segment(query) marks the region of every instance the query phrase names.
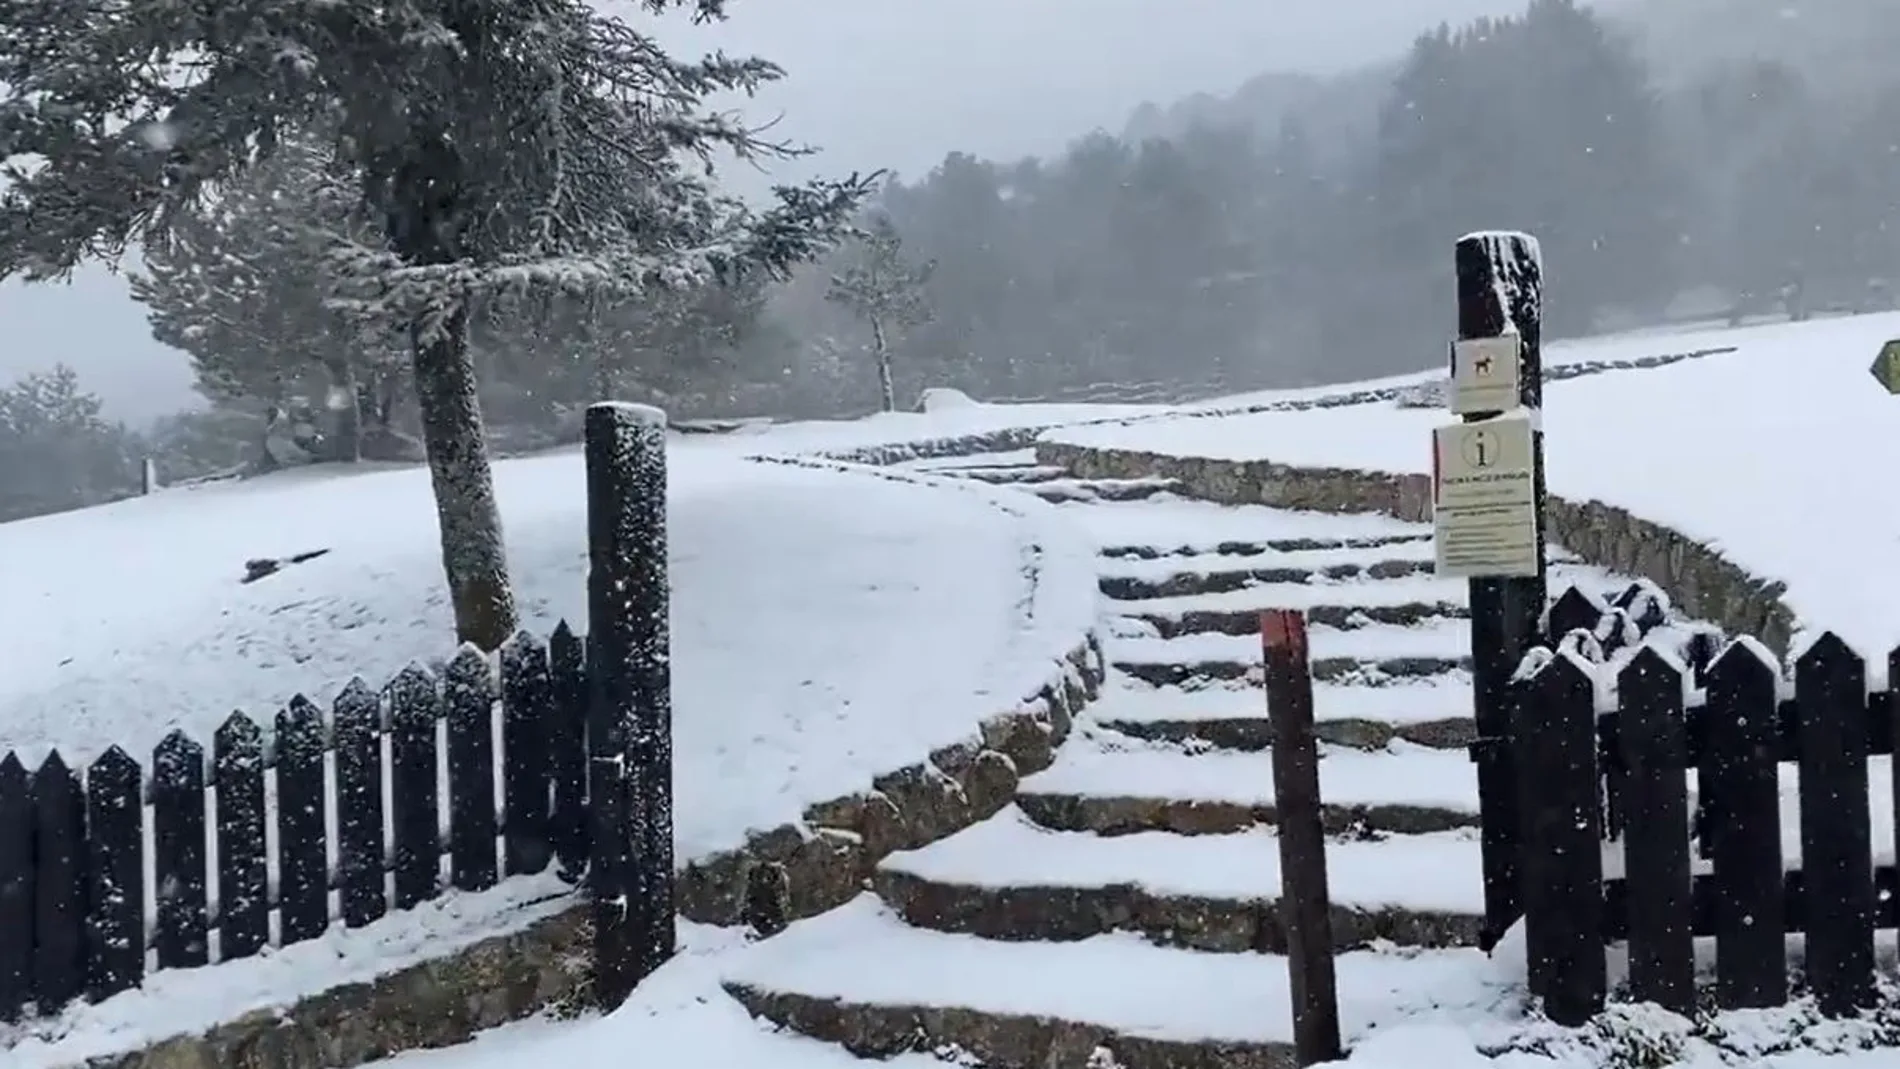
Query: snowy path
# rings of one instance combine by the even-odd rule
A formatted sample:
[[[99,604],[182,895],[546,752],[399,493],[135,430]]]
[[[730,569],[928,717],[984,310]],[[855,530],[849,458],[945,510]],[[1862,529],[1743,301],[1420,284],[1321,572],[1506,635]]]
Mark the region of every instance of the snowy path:
[[[1122,663],[1051,767],[1021,780],[1014,806],[968,830],[880,862],[864,897],[767,940],[679,959],[637,992],[633,1003],[605,1020],[507,1029],[461,1053],[403,1056],[388,1069],[484,1069],[505,1059],[558,1057],[575,1069],[605,1069],[633,1051],[715,1051],[735,1069],[859,1069],[954,1064],[1001,1069],[1282,1069],[1291,1036],[1284,942],[1274,907],[1279,891],[1271,758],[1252,619],[1262,607],[1292,605],[1313,614],[1316,656],[1342,668],[1316,689],[1343,1024],[1367,1069],[1398,1069],[1430,1051],[1433,1066],[1545,1069],[1593,1064],[1523,1050],[1497,1063],[1477,1049],[1523,1024],[1516,968],[1472,950],[1481,913],[1474,772],[1462,746],[1472,736],[1463,585],[1430,577],[1418,526],[1371,518],[1206,508],[1165,495],[1107,502],[1082,485],[1054,495],[1096,542],[1109,661]],[[1014,467],[1031,493],[1051,483],[1028,456],[1008,454],[911,465],[997,484]],[[1595,569],[1564,562],[1555,579],[1609,592],[1626,583]],[[1823,1064],[1792,1057],[1761,1062],[1768,1069],[1860,1069],[1852,1056]],[[1135,679],[1150,665],[1171,669],[1169,683]]]

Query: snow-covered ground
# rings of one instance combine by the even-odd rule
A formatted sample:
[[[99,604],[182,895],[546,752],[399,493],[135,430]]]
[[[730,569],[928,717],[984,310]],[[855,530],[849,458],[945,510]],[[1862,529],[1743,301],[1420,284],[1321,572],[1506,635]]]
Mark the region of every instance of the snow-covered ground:
[[[1723,331],[1622,336],[1561,346],[1552,363],[1634,358],[1659,352],[1735,346],[1737,351],[1664,366],[1576,377],[1548,385],[1543,416],[1550,490],[1575,500],[1602,500],[1700,539],[1760,578],[1787,582],[1786,600],[1808,627],[1836,631],[1880,663],[1900,638],[1900,569],[1886,565],[1900,558],[1900,510],[1889,487],[1900,464],[1900,399],[1884,393],[1867,371],[1882,343],[1900,336],[1900,313]],[[1450,418],[1441,410],[1401,408],[1389,403],[1217,418],[1163,418],[1052,431],[1062,441],[1163,453],[1410,473],[1431,471],[1431,430]]]
[[[802,425],[731,439],[677,438],[669,451],[678,833],[681,860],[738,844],[748,829],[772,827],[970,733],[979,721],[1034,693],[1093,618],[1093,582],[1085,546],[1048,521],[1042,502],[986,487],[750,462],[741,453],[966,432],[1007,417],[980,407],[951,417],[895,416],[858,424]],[[203,740],[235,708],[264,718],[298,692],[326,701],[354,673],[378,685],[411,661],[446,658],[453,634],[426,471],[322,469],[172,491],[101,507],[0,526],[0,650],[0,748],[89,758],[117,743],[141,759],[170,727],[183,727]],[[575,452],[498,463],[496,481],[525,626],[543,635],[562,617],[584,627],[586,549],[583,465]],[[242,585],[246,559],[328,549],[328,554]]]
[[[1364,540],[1377,548],[1274,550],[1279,563],[1318,567],[1338,557],[1401,563],[1430,551],[1413,526],[1378,517],[1320,517],[1158,498],[1134,508],[1084,500],[1049,513],[1023,492],[938,479],[957,461],[914,464],[898,478],[743,461],[743,453],[787,453],[1157,414],[1083,406],[959,406],[920,416],[750,429],[730,437],[680,440],[672,451],[678,754],[682,853],[719,844],[946,742],[1010,701],[1096,611],[1093,579],[1165,576],[1177,561],[1091,556],[1098,547],[1199,548],[1266,538]],[[27,670],[0,672],[0,744],[151,739],[173,720],[206,727],[234,705],[267,709],[284,698],[283,683],[231,683],[202,706],[194,695],[240,664],[302,689],[448,652],[428,499],[420,471],[337,477],[309,473],[235,488],[197,490],[77,515],[119,519],[0,526],[8,618],[0,635]],[[1900,315],[1718,332],[1629,335],[1552,348],[1553,365],[1736,345],[1738,351],[1665,367],[1572,378],[1549,388],[1551,486],[1569,497],[1603,499],[1707,540],[1759,575],[1785,579],[1803,617],[1876,648],[1900,638],[1900,583],[1866,564],[1900,536],[1900,511],[1883,505],[1879,467],[1900,459],[1900,406],[1865,374],[1879,343],[1900,332]],[[1201,953],[1120,931],[1066,941],[1009,941],[920,923],[871,894],[759,944],[728,931],[682,924],[683,951],[611,1016],[497,1028],[464,1047],[396,1056],[383,1069],[495,1069],[535,1060],[591,1069],[647,1060],[735,1069],[862,1069],[871,1062],[754,1019],[720,987],[733,982],[841,1001],[1047,1016],[1146,1039],[1284,1040],[1290,1024],[1285,960],[1266,953]],[[1259,902],[1279,893],[1274,838],[1264,826],[1180,837],[1155,828],[1107,837],[1037,825],[1029,796],[1156,797],[1194,805],[1260,806],[1272,799],[1267,753],[1090,742],[1106,726],[1260,715],[1257,690],[1131,687],[1124,676],[1083,719],[1055,766],[1023,782],[1022,806],[948,839],[886,860],[880,870],[952,886],[1076,889],[1137,886],[1161,896]],[[1692,1023],[1642,1008],[1617,1007],[1591,1030],[1557,1031],[1523,1012],[1521,942],[1488,960],[1474,949],[1379,945],[1341,954],[1343,1015],[1356,1069],[1717,1069],[1874,1069],[1900,1056],[1860,1048],[1897,1035],[1892,1021],[1818,1023],[1803,1006]],[[1448,823],[1331,844],[1334,893],[1341,906],[1425,908],[1464,917],[1480,909],[1470,766],[1460,749],[1404,742],[1406,725],[1468,714],[1467,676],[1453,670],[1372,689],[1330,682],[1315,689],[1323,715],[1390,723],[1398,741],[1329,749],[1321,771],[1328,804],[1442,814]],[[1350,393],[1350,386],[1226,399],[1185,417],[1063,428],[1055,437],[1105,446],[1411,472],[1429,470],[1429,432],[1445,415],[1381,404],[1222,418],[1207,410]],[[506,462],[498,471],[512,559],[534,625],[581,614],[584,516],[577,456]],[[1324,600],[1373,608],[1457,600],[1429,576],[1141,601],[1150,616]],[[1418,622],[1315,630],[1317,654],[1368,663],[1395,656],[1453,660],[1461,650],[1455,613]],[[1126,627],[1110,657],[1138,667],[1257,658],[1256,640],[1213,630],[1165,638]],[[244,558],[325,546],[334,553],[246,587],[235,583]],[[290,995],[262,961],[236,967],[249,1006]],[[58,607],[27,623],[14,610],[12,563],[24,559],[34,600]],[[1057,593],[1027,604],[1026,560],[1066,574]],[[897,1056],[891,1069],[972,1063],[949,1050]],[[158,1011],[163,981],[123,1005],[127,1027]],[[305,640],[353,621],[348,658]],[[118,667],[175,681],[140,689]]]

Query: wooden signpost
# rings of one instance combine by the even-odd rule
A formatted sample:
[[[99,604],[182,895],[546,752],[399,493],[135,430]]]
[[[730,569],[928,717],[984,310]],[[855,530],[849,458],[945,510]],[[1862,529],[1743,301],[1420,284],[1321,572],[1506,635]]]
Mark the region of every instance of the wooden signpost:
[[[1517,232],[1482,232],[1465,236],[1456,243],[1457,339],[1451,347],[1451,411],[1462,419],[1434,433],[1434,537],[1437,574],[1469,578],[1476,740],[1470,750],[1477,772],[1482,818],[1481,845],[1486,923],[1479,942],[1488,951],[1521,914],[1519,879],[1521,830],[1515,768],[1511,757],[1509,683],[1523,656],[1539,641],[1539,625],[1547,598],[1541,405],[1543,372],[1541,356],[1542,260],[1536,238]]]
[[[1271,609],[1261,614],[1266,699],[1273,733],[1272,758],[1277,828],[1281,862],[1280,919],[1286,935],[1296,1061],[1302,1068],[1334,1061],[1343,1056],[1319,779],[1317,740],[1306,620],[1302,611]]]

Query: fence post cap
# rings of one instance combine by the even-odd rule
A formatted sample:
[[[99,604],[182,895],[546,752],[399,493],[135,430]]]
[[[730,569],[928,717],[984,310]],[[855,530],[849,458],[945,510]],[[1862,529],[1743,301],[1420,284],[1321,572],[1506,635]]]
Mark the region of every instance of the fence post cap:
[[[664,427],[668,424],[668,417],[665,411],[655,406],[640,403],[613,401],[603,401],[590,404],[587,408],[588,421],[605,420],[622,426],[635,427],[657,426]]]

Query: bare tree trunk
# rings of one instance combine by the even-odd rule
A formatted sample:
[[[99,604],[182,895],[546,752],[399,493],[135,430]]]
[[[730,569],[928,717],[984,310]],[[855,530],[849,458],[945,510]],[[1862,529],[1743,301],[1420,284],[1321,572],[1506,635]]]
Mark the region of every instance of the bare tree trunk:
[[[418,336],[413,343],[414,377],[423,438],[431,474],[438,517],[443,563],[454,609],[458,640],[491,651],[501,646],[514,632],[518,619],[507,570],[501,524],[476,388],[476,375],[467,343],[468,312],[464,307],[451,315],[438,337],[425,341]]]
[[[887,339],[879,319],[873,316],[870,322],[874,337],[874,353],[877,365],[883,412],[893,412],[897,410],[892,369]]]

